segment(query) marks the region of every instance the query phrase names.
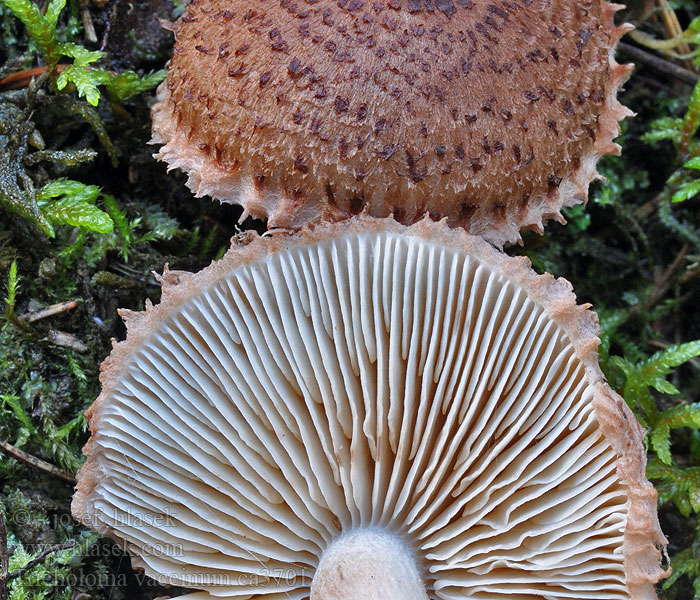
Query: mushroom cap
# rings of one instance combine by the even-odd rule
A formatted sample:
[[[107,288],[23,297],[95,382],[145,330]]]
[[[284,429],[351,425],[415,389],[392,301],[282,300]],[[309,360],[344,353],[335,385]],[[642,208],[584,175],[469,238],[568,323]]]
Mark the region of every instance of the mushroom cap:
[[[357,0],[297,2],[226,0],[192,0],[175,26],[176,43],[166,80],[161,85],[153,112],[153,142],[164,145],[156,156],[189,174],[188,186],[196,193],[243,205],[245,215],[268,219],[271,226],[294,229],[315,218],[341,219],[366,209],[374,217],[390,216],[409,225],[427,213],[499,245],[519,239],[521,228],[542,229],[544,219],[561,218],[560,209],[586,200],[588,184],[598,176],[595,166],[600,155],[620,152],[613,139],[619,132],[618,121],[631,113],[616,101],[616,93],[631,67],[615,64],[612,48],[628,26],[614,27],[613,14],[620,7],[600,0],[504,1],[489,3],[476,0]]]
[[[129,333],[102,365],[103,392],[87,412],[91,432],[72,507],[75,518],[122,543],[146,573],[163,581],[203,590],[191,598],[307,598],[327,549],[349,533],[370,530],[377,548],[391,548],[398,539],[415,561],[394,557],[407,573],[420,573],[428,598],[654,599],[654,583],[664,575],[658,560],[666,541],[658,526],[655,490],[646,479],[643,431],[621,398],[605,384],[597,363],[597,318],[584,306],[578,306],[568,281],[534,273],[525,258],[507,258],[481,239],[426,219],[408,228],[392,220],[362,217],[305,228],[295,234],[245,235],[238,239],[224,258],[195,275],[165,270],[162,302],[141,313],[123,312]]]

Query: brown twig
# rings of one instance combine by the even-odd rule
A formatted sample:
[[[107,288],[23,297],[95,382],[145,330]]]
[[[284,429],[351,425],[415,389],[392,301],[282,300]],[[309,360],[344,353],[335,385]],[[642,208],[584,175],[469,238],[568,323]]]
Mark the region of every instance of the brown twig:
[[[671,39],[679,37],[683,34],[683,30],[679,22],[676,14],[674,10],[670,5],[667,0],[657,0],[657,5],[659,6],[661,18],[667,33],[667,37]],[[677,53],[686,55],[691,53],[689,45],[683,41],[677,44]],[[684,63],[688,69],[693,70],[693,62],[687,58]]]
[[[0,80],[0,90],[12,90],[27,87],[32,79],[41,76],[47,69],[46,65],[32,68],[13,73]],[[55,71],[59,74],[67,65],[63,64],[58,64]]]
[[[37,311],[29,312],[19,316],[19,318],[29,323],[30,323],[62,313],[72,309],[78,306],[78,302],[75,300],[71,300],[51,305]]]
[[[38,458],[4,441],[0,440],[0,450],[22,462],[36,468],[74,484],[76,479],[70,474],[49,463]],[[2,532],[0,530],[0,538]]]
[[[88,42],[96,43],[98,40],[93,22],[88,5],[88,0],[84,0],[80,2],[81,10],[81,16],[85,37]]]
[[[682,269],[685,262],[685,258],[690,249],[689,244],[685,243],[671,264],[657,277],[655,277],[654,287],[648,299],[632,307],[629,312],[632,314],[649,310],[665,297],[667,293],[675,283],[675,275]]]
[[[650,200],[642,204],[635,209],[634,214],[635,219],[640,220],[644,219],[648,217],[656,210],[656,206],[659,202],[663,200],[664,194],[662,193],[657,195]]]
[[[57,346],[68,348],[77,352],[82,353],[88,352],[89,347],[72,334],[55,329],[50,329],[47,333],[46,340],[51,343]]]
[[[41,551],[39,555],[32,559],[27,564],[16,571],[9,573],[7,577],[8,581],[17,577],[19,577],[39,564],[51,553],[72,548],[75,546],[75,540],[71,540],[71,541],[61,544],[50,546]]]
[[[659,72],[694,86],[700,77],[695,73],[668,60],[655,55],[640,48],[621,41],[618,45],[618,50],[634,60],[645,63]]]

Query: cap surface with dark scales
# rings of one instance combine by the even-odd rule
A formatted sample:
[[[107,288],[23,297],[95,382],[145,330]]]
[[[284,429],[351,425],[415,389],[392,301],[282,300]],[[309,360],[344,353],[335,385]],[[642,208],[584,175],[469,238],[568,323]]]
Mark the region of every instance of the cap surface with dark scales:
[[[270,225],[293,229],[319,217],[340,219],[367,209],[371,216],[390,216],[408,225],[426,215],[463,227],[497,245],[518,240],[522,228],[541,230],[544,219],[561,217],[560,208],[585,200],[599,156],[620,150],[612,140],[619,132],[618,121],[631,113],[616,101],[617,89],[630,70],[612,59],[614,44],[627,27],[613,25],[613,14],[618,7],[600,0],[259,0],[192,0],[175,26],[176,44],[166,81],[161,85],[153,114],[153,141],[162,145],[158,157],[189,174],[189,186],[196,193],[243,205],[246,214],[269,219]]]

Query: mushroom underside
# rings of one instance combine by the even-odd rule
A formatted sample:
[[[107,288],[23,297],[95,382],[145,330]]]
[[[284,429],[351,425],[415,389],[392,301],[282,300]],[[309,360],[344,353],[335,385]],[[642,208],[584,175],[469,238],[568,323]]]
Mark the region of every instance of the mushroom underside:
[[[621,401],[604,383],[596,365],[594,317],[576,304],[566,282],[534,274],[523,260],[505,258],[479,239],[426,222],[406,229],[390,221],[363,219],[359,225],[325,225],[292,237],[280,234],[234,247],[226,258],[198,275],[166,273],[163,304],[128,319],[129,335],[106,362],[103,393],[89,411],[92,434],[73,506],[75,516],[121,542],[147,574],[163,582],[199,589],[190,598],[313,598],[318,565],[339,537],[366,532],[390,536],[412,560],[428,598],[489,600],[523,598],[617,600],[654,597],[653,582],[661,576],[655,544],[663,544],[652,503],[638,498],[654,493],[645,479],[641,430]],[[632,546],[627,532],[648,523]]]

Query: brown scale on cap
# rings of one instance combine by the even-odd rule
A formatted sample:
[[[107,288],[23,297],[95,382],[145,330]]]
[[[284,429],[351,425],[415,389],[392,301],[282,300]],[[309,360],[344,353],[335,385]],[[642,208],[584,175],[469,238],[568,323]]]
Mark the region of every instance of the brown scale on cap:
[[[175,26],[176,44],[169,71],[153,111],[153,142],[164,144],[157,156],[189,174],[189,186],[196,193],[243,205],[246,214],[268,219],[271,226],[294,228],[318,217],[340,219],[366,209],[372,216],[394,215],[400,222],[413,223],[427,213],[482,236],[497,245],[518,239],[521,228],[541,230],[544,219],[561,218],[560,209],[584,200],[599,156],[617,152],[618,121],[631,113],[616,101],[616,91],[630,68],[615,63],[611,50],[626,27],[614,27],[613,15],[618,6],[599,0],[492,0],[260,0],[193,0]]]

